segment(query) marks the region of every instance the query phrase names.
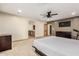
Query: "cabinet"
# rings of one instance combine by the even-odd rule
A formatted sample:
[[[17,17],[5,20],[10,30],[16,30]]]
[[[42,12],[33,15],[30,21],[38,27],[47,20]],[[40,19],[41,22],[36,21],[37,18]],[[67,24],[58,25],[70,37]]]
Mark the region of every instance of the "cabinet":
[[[71,38],[71,32],[67,32],[61,31],[56,31],[56,36],[68,38]]]
[[[29,38],[30,37],[35,37],[35,31],[29,30],[31,31],[28,31]]]
[[[0,52],[3,51],[8,50],[12,48],[12,44],[11,35],[0,35]]]

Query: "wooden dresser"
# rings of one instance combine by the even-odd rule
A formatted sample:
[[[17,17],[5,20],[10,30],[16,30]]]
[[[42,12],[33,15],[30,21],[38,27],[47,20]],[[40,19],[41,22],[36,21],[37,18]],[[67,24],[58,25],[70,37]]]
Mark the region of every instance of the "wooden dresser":
[[[71,38],[71,32],[60,31],[56,31],[56,36],[61,37],[67,38]]]
[[[12,48],[12,42],[11,35],[0,35],[0,52],[3,51],[8,50]]]

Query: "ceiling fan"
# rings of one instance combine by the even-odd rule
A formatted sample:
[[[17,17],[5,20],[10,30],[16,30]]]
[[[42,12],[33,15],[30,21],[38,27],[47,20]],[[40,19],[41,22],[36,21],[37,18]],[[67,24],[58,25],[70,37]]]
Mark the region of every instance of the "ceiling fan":
[[[53,16],[58,15],[58,13],[54,13],[54,15],[51,11],[47,11],[49,12],[46,12],[46,14],[41,15],[48,18],[51,18]]]

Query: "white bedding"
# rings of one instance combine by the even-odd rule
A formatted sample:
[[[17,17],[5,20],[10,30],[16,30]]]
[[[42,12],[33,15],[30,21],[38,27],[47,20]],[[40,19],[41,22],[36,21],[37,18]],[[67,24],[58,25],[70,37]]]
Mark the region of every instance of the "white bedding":
[[[37,39],[34,40],[33,45],[34,46],[39,50],[45,54],[49,56],[79,56],[79,40],[75,40],[71,39],[58,37],[54,36],[49,36],[51,37],[48,37]]]

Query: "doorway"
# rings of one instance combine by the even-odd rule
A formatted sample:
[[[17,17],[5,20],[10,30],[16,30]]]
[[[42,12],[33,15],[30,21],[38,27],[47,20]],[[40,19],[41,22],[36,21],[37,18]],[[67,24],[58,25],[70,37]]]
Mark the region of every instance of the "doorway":
[[[52,25],[50,25],[49,28],[49,34],[51,37],[52,33]]]
[[[51,36],[53,35],[53,28],[52,24],[48,24],[48,35]]]
[[[35,38],[35,25],[31,25],[32,28],[28,31],[28,34],[29,38]]]
[[[48,24],[44,24],[44,36],[48,36]]]

